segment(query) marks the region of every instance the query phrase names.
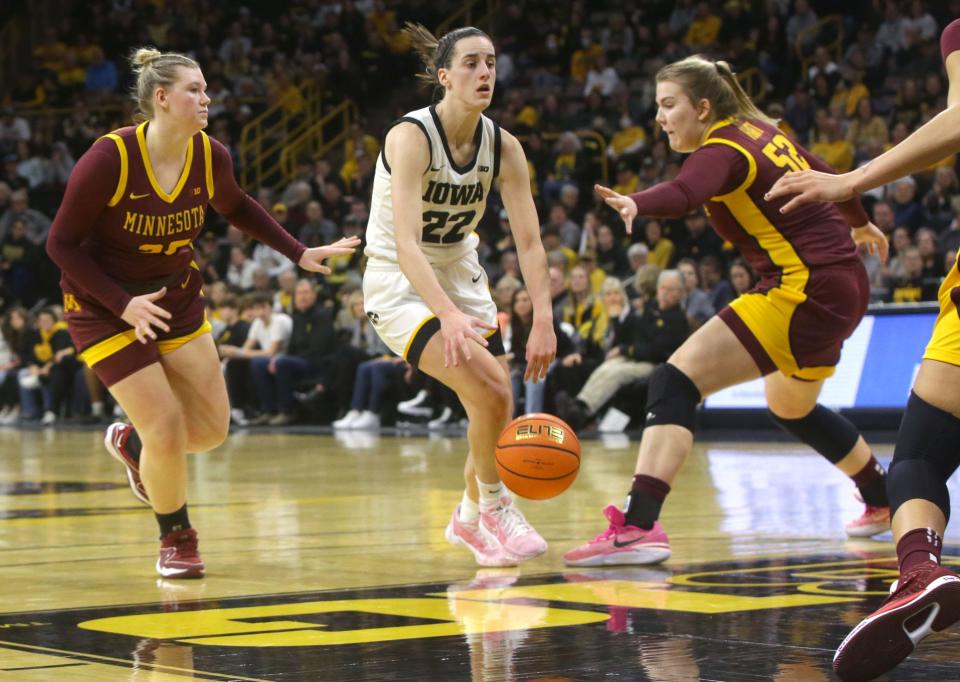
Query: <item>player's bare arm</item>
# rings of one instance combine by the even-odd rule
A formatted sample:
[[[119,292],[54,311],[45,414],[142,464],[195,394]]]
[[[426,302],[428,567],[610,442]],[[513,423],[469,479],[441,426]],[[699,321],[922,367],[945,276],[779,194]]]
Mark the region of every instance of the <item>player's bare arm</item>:
[[[506,131],[502,131],[501,181],[501,195],[509,216],[521,270],[533,304],[534,315],[532,328],[526,351],[527,368],[524,379],[545,379],[548,368],[555,358],[557,342],[554,330],[546,255],[540,238],[538,217],[531,193],[528,167],[524,152],[518,140]]]

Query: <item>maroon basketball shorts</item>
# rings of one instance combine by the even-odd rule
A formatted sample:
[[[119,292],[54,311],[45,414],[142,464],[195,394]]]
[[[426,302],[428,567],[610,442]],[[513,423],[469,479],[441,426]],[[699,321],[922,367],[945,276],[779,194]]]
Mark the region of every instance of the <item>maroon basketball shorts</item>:
[[[722,320],[728,325],[751,355],[764,375],[778,370],[787,376],[810,381],[824,379],[832,375],[839,360],[843,342],[853,333],[865,313],[869,299],[869,281],[864,268],[858,261],[848,266],[833,266],[808,269],[804,268],[783,275],[778,283],[760,283],[756,289],[740,296],[719,313]]]
[[[205,308],[201,291],[201,274],[191,266],[167,285],[167,292],[156,304],[171,313],[171,318],[166,321],[170,328],[168,333],[154,327],[158,339],[147,339],[146,343],[139,342],[132,327],[88,296],[83,296],[64,290],[64,310],[69,332],[80,357],[97,375],[107,387],[160,360],[161,356],[171,352],[212,329],[205,316]],[[153,286],[140,287],[130,292],[139,295],[160,289],[165,283],[160,282]]]

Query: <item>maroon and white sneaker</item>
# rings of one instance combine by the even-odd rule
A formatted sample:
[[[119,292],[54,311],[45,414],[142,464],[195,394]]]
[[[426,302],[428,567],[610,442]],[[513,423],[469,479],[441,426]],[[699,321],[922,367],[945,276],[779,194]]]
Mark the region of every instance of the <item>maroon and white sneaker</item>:
[[[865,505],[864,513],[859,517],[851,521],[845,525],[846,534],[850,537],[870,537],[890,530],[891,526],[890,507],[877,507],[869,505]]]
[[[140,476],[138,463],[129,453],[126,446],[130,436],[134,430],[134,426],[116,421],[107,428],[104,440],[104,444],[107,450],[114,458],[125,466],[130,487],[134,495],[145,504],[149,506],[150,502],[147,493]]]
[[[182,530],[173,531],[162,537],[159,556],[156,566],[156,570],[162,577],[174,579],[203,578],[205,567],[198,551],[197,531],[192,528]]]
[[[870,537],[891,530],[890,506],[874,506],[866,504],[859,489],[854,489],[854,498],[865,505],[863,514],[845,525],[846,534],[850,537]]]
[[[952,571],[931,560],[917,566],[903,575],[892,587],[891,594],[879,609],[856,626],[838,647],[833,660],[834,671],[844,682],[853,682],[871,680],[892,669],[905,659],[925,637],[948,627],[960,618],[960,578]]]

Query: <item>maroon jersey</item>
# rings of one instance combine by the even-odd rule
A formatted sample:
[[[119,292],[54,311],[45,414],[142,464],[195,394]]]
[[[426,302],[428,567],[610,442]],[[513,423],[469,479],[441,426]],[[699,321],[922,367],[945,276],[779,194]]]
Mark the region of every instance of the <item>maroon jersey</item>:
[[[156,179],[146,147],[147,122],[135,127],[122,128],[99,139],[80,159],[70,177],[63,202],[51,228],[46,250],[62,270],[61,284],[64,292],[80,299],[95,300],[119,318],[134,292],[143,293],[136,284],[173,280],[188,268],[193,258],[192,242],[204,227],[208,203],[232,223],[297,262],[305,247],[292,237],[235,183],[229,151],[221,144],[199,131],[189,142],[184,167],[175,187],[168,194]]]
[[[776,128],[761,121],[726,119],[708,129],[704,144],[687,158],[678,176],[673,180],[632,196],[638,206],[640,215],[679,217],[703,204],[716,233],[737,247],[761,278],[760,290],[779,285],[784,276],[814,267],[836,265],[862,267],[855,245],[850,236],[850,228],[864,226],[869,220],[857,198],[839,205],[818,203],[807,204],[785,215],[778,210],[788,199],[767,202],[763,196],[786,171],[810,168],[833,172],[828,166]]]

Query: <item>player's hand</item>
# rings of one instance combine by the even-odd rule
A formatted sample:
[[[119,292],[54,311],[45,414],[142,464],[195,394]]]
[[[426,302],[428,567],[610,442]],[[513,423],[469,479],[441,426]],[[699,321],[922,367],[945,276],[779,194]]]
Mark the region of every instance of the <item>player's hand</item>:
[[[636,217],[638,212],[636,204],[629,196],[622,195],[609,188],[596,184],[595,190],[601,198],[603,198],[607,205],[616,210],[624,221],[627,234],[631,234],[633,222]]]
[[[780,209],[781,213],[788,213],[801,205],[813,202],[840,202],[848,200],[855,196],[849,173],[839,175],[810,170],[805,170],[800,172],[789,172],[780,177],[764,196],[767,201],[771,201],[781,197],[796,195]]]
[[[133,327],[137,339],[142,343],[147,343],[148,338],[156,340],[157,336],[153,326],[165,332],[170,332],[170,327],[163,321],[171,319],[171,313],[154,303],[165,296],[167,289],[164,287],[155,292],[133,297],[128,303],[120,318]]]
[[[556,355],[557,341],[552,323],[535,319],[527,342],[526,351],[527,368],[524,375],[524,381],[532,380],[536,383],[546,378],[548,370]]]
[[[483,329],[494,331],[497,327],[480,319],[456,310],[450,313],[439,317],[441,324],[441,334],[444,345],[444,367],[456,367],[460,365],[461,356],[465,362],[471,360],[470,341],[474,341],[484,347],[488,347],[488,342],[476,329]]]
[[[870,255],[878,254],[882,263],[887,263],[889,248],[889,243],[884,233],[871,222],[869,222],[861,227],[852,229],[851,234],[854,241],[857,245],[865,244]]]
[[[326,275],[332,273],[330,268],[322,264],[323,260],[332,257],[351,254],[362,243],[359,237],[354,236],[349,238],[345,237],[330,245],[311,248],[305,250],[298,263],[299,267],[309,271],[316,272]]]
[[[582,364],[582,357],[580,353],[572,353],[562,358],[561,364],[565,367],[570,367]]]

